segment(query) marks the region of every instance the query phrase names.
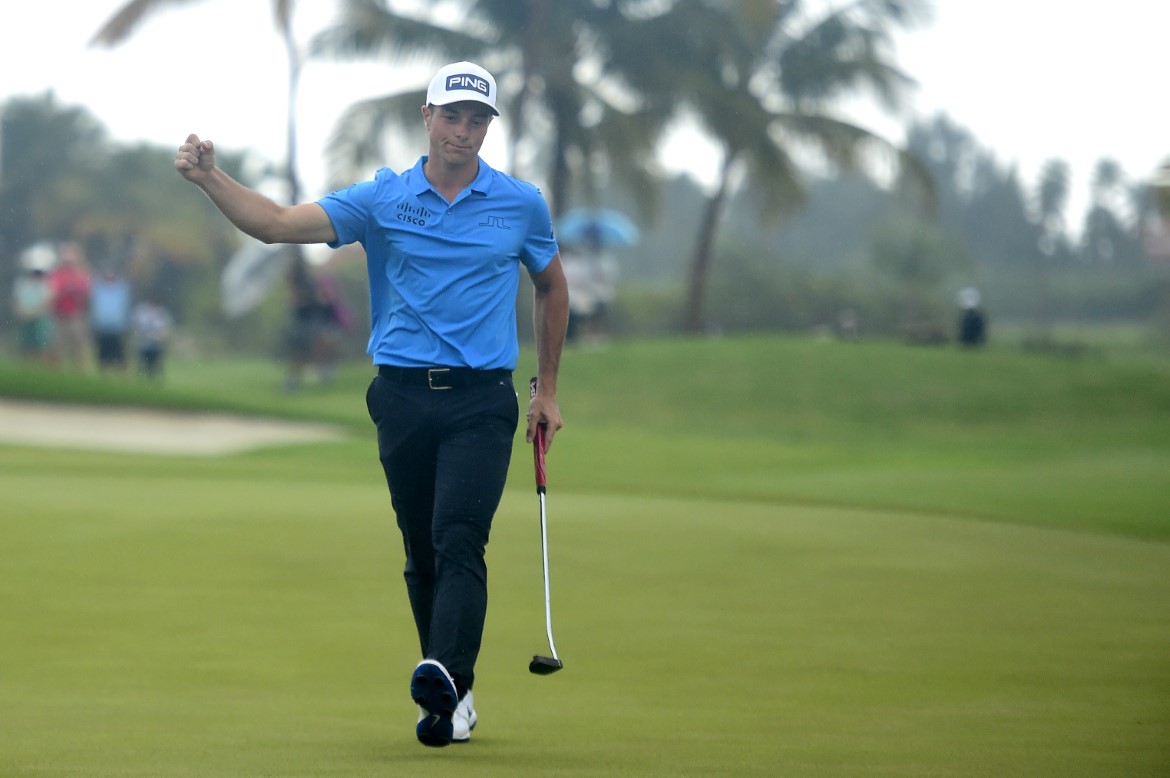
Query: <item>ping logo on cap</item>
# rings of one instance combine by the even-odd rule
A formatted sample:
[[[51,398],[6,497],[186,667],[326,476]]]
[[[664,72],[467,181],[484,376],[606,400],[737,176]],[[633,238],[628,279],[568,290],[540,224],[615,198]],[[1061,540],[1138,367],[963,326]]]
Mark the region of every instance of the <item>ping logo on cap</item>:
[[[486,97],[490,97],[490,89],[487,80],[471,74],[453,74],[447,77],[445,87],[446,91],[464,90],[471,90],[480,93]]]

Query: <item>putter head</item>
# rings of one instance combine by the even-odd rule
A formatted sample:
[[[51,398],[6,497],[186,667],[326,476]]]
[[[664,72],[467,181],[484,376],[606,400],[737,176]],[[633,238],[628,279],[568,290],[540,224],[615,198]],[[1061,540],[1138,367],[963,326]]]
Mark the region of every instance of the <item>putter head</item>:
[[[563,668],[563,662],[556,658],[541,656],[533,656],[529,666],[530,673],[541,675],[549,675]]]

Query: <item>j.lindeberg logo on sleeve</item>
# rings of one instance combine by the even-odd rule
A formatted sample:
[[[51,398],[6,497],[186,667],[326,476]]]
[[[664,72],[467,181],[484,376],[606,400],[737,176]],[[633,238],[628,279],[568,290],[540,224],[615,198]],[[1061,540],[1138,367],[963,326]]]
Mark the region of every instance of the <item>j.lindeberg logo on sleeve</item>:
[[[420,206],[411,205],[405,202],[400,202],[397,206],[397,220],[421,226],[427,226],[427,220],[433,215],[428,210]]]
[[[494,227],[498,229],[507,230],[512,229],[507,225],[506,225],[502,217],[494,216],[485,216],[486,220],[477,225],[481,227]]]

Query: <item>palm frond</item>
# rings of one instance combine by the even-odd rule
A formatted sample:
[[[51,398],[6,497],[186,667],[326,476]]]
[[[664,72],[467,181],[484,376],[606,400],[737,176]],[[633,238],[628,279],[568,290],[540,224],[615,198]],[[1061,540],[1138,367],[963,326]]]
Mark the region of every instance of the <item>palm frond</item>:
[[[929,215],[937,206],[936,183],[926,164],[910,151],[867,129],[847,121],[823,114],[788,113],[775,115],[771,130],[778,144],[798,143],[815,148],[834,165],[843,170],[866,172],[886,169],[916,201],[921,209]]]
[[[495,43],[489,31],[471,32],[435,24],[431,20],[395,13],[378,0],[347,0],[337,22],[314,37],[309,46],[310,56],[327,57],[339,60],[367,59],[372,58],[399,62],[430,56],[439,51],[455,57],[477,58]]]
[[[384,160],[387,137],[391,130],[407,130],[418,127],[420,120],[419,108],[425,101],[425,88],[361,101],[349,107],[337,121],[329,142],[329,178],[334,183],[359,178],[358,171],[372,165],[377,166]]]
[[[102,47],[114,47],[125,41],[145,18],[166,8],[196,2],[200,0],[131,0],[101,27],[90,40],[88,45]]]
[[[797,38],[791,40],[764,67],[775,81],[784,97],[797,103],[816,105],[851,92],[869,88],[887,108],[896,108],[906,88],[914,81],[892,64],[885,54],[890,45],[888,26],[853,18],[852,9],[843,9],[825,16]]]

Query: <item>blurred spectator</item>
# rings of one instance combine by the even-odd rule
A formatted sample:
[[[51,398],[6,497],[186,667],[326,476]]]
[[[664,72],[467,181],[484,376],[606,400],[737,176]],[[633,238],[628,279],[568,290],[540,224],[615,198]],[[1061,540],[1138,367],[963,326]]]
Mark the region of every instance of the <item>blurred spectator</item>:
[[[87,319],[91,290],[91,278],[85,266],[85,258],[81,246],[73,241],[60,245],[58,252],[58,265],[50,272],[49,279],[53,297],[52,306],[55,326],[56,356],[69,368],[82,371],[86,367],[88,344]]]
[[[132,321],[139,362],[139,372],[151,378],[159,378],[162,374],[164,357],[173,325],[172,316],[154,295],[149,295],[133,309]]]
[[[321,381],[327,383],[335,377],[341,352],[341,345],[344,334],[352,330],[354,323],[354,317],[335,278],[330,275],[320,275],[316,281],[316,289],[320,319],[315,336],[313,358]]]
[[[117,272],[112,266],[108,266],[92,283],[90,305],[90,326],[94,341],[99,372],[111,369],[123,371],[127,368],[126,340],[131,324],[131,288],[128,280]]]
[[[969,287],[961,290],[958,297],[961,310],[958,328],[958,339],[960,344],[965,347],[979,347],[985,343],[987,334],[986,316],[981,307],[981,298],[977,289]]]
[[[23,268],[15,280],[13,290],[13,308],[18,327],[17,342],[20,355],[24,358],[48,362],[53,341],[52,291],[46,267],[34,264]]]
[[[285,337],[287,368],[284,389],[291,392],[299,390],[303,382],[305,370],[312,360],[315,330],[324,314],[318,300],[316,285],[305,261],[297,257],[289,267],[289,281],[291,297],[291,317]]]
[[[288,363],[285,385],[285,391],[296,391],[303,385],[306,369],[315,369],[322,384],[331,381],[336,372],[342,331],[347,331],[353,326],[353,318],[335,280],[329,276],[314,277],[304,262],[294,264],[291,270],[291,284],[293,297],[292,316],[286,339]]]
[[[569,291],[569,303],[570,309],[566,341],[572,343],[579,340],[585,323],[596,311],[597,305],[588,276],[589,271],[586,259],[570,246],[564,244],[561,248],[561,259]]]
[[[837,333],[840,340],[853,342],[859,339],[859,317],[857,311],[851,308],[846,308],[839,313],[837,325]]]
[[[585,340],[595,343],[602,342],[608,333],[608,312],[615,300],[618,272],[617,263],[609,252],[599,246],[578,247],[570,245],[562,245],[561,250],[562,263],[569,289],[570,316],[566,338],[569,342]]]

